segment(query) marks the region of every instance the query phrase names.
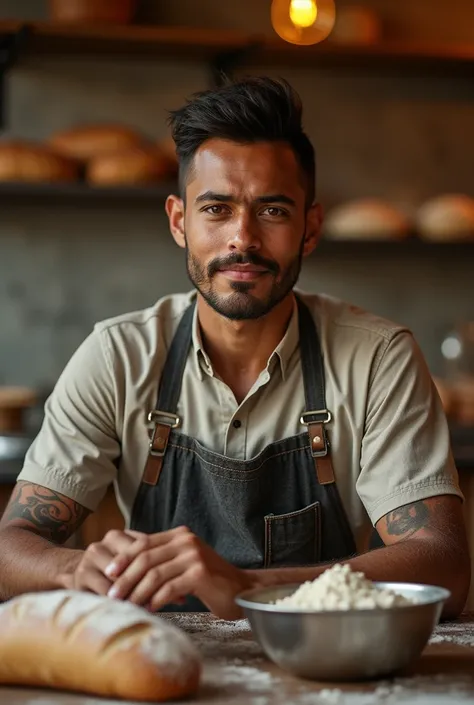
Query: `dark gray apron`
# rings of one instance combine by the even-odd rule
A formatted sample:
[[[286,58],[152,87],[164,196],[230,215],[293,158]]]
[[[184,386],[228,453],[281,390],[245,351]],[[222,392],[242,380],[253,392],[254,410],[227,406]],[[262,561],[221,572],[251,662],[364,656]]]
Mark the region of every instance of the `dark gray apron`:
[[[162,532],[184,524],[225,559],[235,566],[248,569],[307,565],[346,558],[357,550],[336,486],[325,425],[332,419],[325,402],[323,361],[316,327],[307,307],[298,299],[301,368],[304,380],[306,408],[300,422],[307,428],[301,434],[272,443],[254,458],[245,461],[229,458],[209,450],[196,440],[179,432],[180,419],[176,415],[184,370],[192,342],[192,330],[195,302],[185,311],[169,350],[162,374],[157,409],[150,413],[150,451],[132,512],[131,529],[147,533]],[[185,605],[168,605],[165,611],[184,610],[202,611],[206,609],[196,598],[189,596]]]

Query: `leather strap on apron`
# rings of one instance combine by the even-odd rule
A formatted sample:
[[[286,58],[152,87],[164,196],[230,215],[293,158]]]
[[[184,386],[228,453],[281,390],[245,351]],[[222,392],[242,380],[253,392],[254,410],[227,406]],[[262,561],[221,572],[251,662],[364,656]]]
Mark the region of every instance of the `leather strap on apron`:
[[[313,319],[308,309],[297,296],[299,323],[300,347],[301,362],[304,382],[306,409],[301,418],[301,423],[307,426],[310,442],[311,451],[319,484],[323,485],[334,483],[335,479],[325,425],[331,421],[332,415],[326,408],[324,364],[318,333]]]
[[[195,302],[186,309],[181,320],[168,352],[162,373],[158,398],[158,408],[148,414],[148,421],[154,425],[149,432],[150,437],[149,452],[142,481],[146,484],[156,485],[160,475],[171,429],[179,427],[180,419],[176,414],[181,390],[181,386],[189,350],[192,340],[192,330]]]
[[[330,453],[330,448],[325,428],[325,424],[331,421],[331,413],[326,408],[323,360],[317,331],[313,318],[304,303],[297,297],[299,321],[300,349],[301,364],[304,382],[306,410],[301,417],[301,423],[307,426],[310,442],[311,453],[314,460],[315,471],[319,484],[324,485],[335,483],[335,478]],[[181,320],[167,356],[161,379],[167,383],[160,384],[157,408],[149,414],[148,421],[153,425],[149,432],[150,438],[149,453],[142,480],[146,484],[155,486],[158,482],[171,430],[179,426],[180,420],[176,413],[181,390],[181,384],[188,355],[192,340],[192,329],[195,306],[194,301],[186,310]]]

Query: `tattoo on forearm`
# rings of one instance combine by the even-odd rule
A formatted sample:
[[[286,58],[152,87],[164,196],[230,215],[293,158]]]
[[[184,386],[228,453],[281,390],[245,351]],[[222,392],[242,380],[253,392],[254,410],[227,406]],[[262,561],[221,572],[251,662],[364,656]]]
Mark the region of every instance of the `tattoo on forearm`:
[[[15,487],[2,520],[2,525],[9,524],[28,528],[45,538],[57,544],[61,544],[68,540],[79,527],[89,513],[87,509],[78,503],[58,493],[38,485],[19,482]]]
[[[429,510],[424,501],[418,501],[401,507],[394,511],[389,513],[386,517],[386,521],[387,531],[390,535],[407,537],[412,535],[421,529],[427,526],[429,518]]]

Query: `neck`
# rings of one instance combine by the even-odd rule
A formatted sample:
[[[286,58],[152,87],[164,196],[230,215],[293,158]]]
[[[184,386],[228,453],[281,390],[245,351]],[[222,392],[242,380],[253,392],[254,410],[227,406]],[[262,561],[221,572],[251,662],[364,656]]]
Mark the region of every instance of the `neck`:
[[[266,365],[270,356],[284,336],[293,311],[294,297],[292,292],[265,316],[254,320],[233,321],[219,314],[210,307],[202,296],[198,293],[197,299],[198,315],[203,345],[211,361],[215,374],[231,388],[238,402],[242,401]]]

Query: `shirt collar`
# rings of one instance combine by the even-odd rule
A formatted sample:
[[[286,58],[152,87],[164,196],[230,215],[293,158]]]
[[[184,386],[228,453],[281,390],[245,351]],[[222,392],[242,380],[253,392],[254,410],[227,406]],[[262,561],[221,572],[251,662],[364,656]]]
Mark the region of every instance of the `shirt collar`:
[[[271,372],[274,367],[275,362],[279,362],[283,381],[285,381],[287,373],[289,361],[299,343],[299,332],[298,309],[295,296],[293,299],[293,309],[287,329],[282,339],[270,356],[267,365],[267,371]],[[212,364],[203,347],[201,333],[198,319],[197,306],[194,311],[192,329],[192,336],[193,354],[195,367],[199,380],[203,381],[203,372],[213,376],[213,371]]]
[[[276,356],[279,360],[283,381],[286,380],[289,362],[299,343],[299,332],[298,309],[296,299],[297,298],[293,297],[293,309],[289,323],[284,336],[270,357],[268,367]]]
[[[203,347],[201,333],[198,318],[198,308],[196,304],[194,311],[192,327],[192,340],[194,361],[196,372],[200,381],[202,381],[204,372],[212,376],[213,375],[213,371],[211,362]]]

